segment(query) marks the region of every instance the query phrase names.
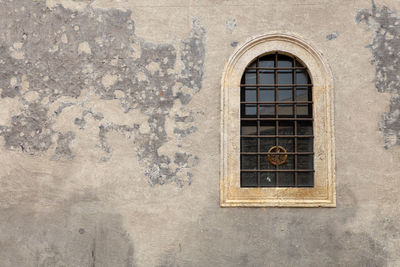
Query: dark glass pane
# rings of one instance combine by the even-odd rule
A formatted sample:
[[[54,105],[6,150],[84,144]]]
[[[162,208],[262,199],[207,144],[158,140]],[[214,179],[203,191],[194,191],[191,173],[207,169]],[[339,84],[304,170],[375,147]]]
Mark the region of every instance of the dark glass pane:
[[[297,109],[296,111],[297,117],[312,117],[312,104],[299,104],[297,105]]]
[[[287,159],[286,159],[285,163],[282,164],[277,168],[282,169],[293,169],[295,168],[294,163],[294,157],[296,156],[292,155],[287,155]]]
[[[255,60],[247,67],[256,67],[257,66],[256,63],[257,65],[257,60]]]
[[[278,141],[278,145],[282,147],[288,152],[293,152],[294,150],[294,138],[279,138]]]
[[[257,94],[256,87],[243,87],[241,93],[242,91],[241,97],[241,101],[252,102],[258,101],[257,100]]]
[[[259,70],[259,79],[260,79],[259,83],[262,84],[274,84],[274,71],[270,70]]]
[[[245,84],[256,84],[256,70],[247,70],[245,73]]]
[[[268,152],[271,148],[271,147],[275,146],[276,142],[276,139],[274,138],[260,138],[260,152]]]
[[[273,164],[268,161],[268,156],[266,155],[261,155],[260,158],[260,169],[265,170],[267,170],[276,169],[276,165]],[[267,152],[268,150],[264,151],[262,152]]]
[[[260,102],[275,101],[275,91],[273,87],[261,87],[259,90],[259,100]]]
[[[279,172],[278,177],[279,177],[278,182],[278,186],[281,187],[287,187],[294,186],[295,184],[294,173],[292,172]]]
[[[279,121],[278,134],[281,135],[294,135],[294,121]]]
[[[308,74],[307,71],[303,70],[297,70],[296,73],[296,84],[308,84],[309,82],[308,78]]]
[[[257,113],[257,105],[253,104],[242,104],[241,107],[241,117],[256,117]]]
[[[313,182],[313,172],[299,172],[297,175],[297,183],[299,187],[312,187],[314,183]]]
[[[279,87],[278,90],[278,100],[281,101],[293,101],[293,91],[292,87]]]
[[[297,141],[297,146],[298,152],[312,152],[313,150],[313,138],[298,138]]]
[[[257,187],[258,183],[257,173],[255,172],[242,172],[241,175],[241,187]]]
[[[297,121],[297,134],[300,135],[312,135],[313,133],[312,125],[312,121]]]
[[[298,163],[297,169],[313,169],[313,155],[297,155],[297,165]]]
[[[297,88],[296,89],[296,101],[312,101],[311,96],[311,94],[309,94],[309,89],[305,87],[299,87]]]
[[[260,58],[259,61],[259,67],[268,68],[274,67],[274,59],[275,55],[273,54],[269,55],[267,55]]]
[[[257,159],[257,155],[241,155],[241,169],[257,169],[258,162]]]
[[[260,182],[261,186],[265,187],[276,186],[276,177],[275,173],[271,172],[261,172],[260,175]]]
[[[241,121],[241,135],[257,135],[257,122],[255,121]]]
[[[259,108],[260,116],[263,117],[275,117],[275,105],[261,104],[260,103]]]
[[[293,78],[292,71],[290,70],[281,70],[279,71],[278,72],[278,84],[293,84]]]
[[[291,57],[283,55],[278,55],[278,67],[293,67],[293,59]]]
[[[258,145],[257,138],[241,138],[241,151],[244,152],[257,152],[258,150]]]
[[[260,135],[274,135],[276,134],[275,130],[276,122],[274,121],[260,121]]]
[[[305,67],[302,63],[297,60],[296,61],[296,67]]]
[[[283,104],[282,105],[278,105],[278,117],[292,117],[294,116],[293,111],[293,105]]]

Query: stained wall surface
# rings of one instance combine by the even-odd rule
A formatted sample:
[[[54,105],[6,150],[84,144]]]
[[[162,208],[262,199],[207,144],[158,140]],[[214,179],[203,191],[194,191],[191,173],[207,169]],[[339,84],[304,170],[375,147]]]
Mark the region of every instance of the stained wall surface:
[[[400,2],[396,0],[367,1],[317,0],[245,0],[0,0],[0,154],[2,165],[0,169],[0,266],[307,266],[400,266],[400,13]],[[334,76],[337,208],[219,208],[220,82],[225,64],[233,52],[249,38],[271,32],[293,33],[300,36],[319,50],[330,67]]]

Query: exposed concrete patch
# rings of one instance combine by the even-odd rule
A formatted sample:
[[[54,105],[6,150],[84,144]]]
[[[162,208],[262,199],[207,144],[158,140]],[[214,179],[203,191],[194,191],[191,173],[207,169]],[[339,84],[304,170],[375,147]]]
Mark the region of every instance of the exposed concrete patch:
[[[4,138],[6,147],[13,150],[21,150],[26,153],[33,154],[43,151],[47,151],[52,143],[52,137],[55,133],[50,127],[52,123],[48,118],[48,109],[45,107],[36,103],[33,103],[28,105],[22,110],[20,114],[12,116],[11,121],[11,126],[1,126],[0,133]]]
[[[190,154],[184,153],[175,153],[175,158],[174,163],[178,165],[178,166],[182,166],[187,167],[188,161],[191,156]]]
[[[79,126],[81,128],[79,129],[84,129],[84,128],[86,124],[85,120],[83,119],[85,118],[76,118],[75,117],[74,124]]]
[[[385,148],[389,148],[394,145],[399,145],[400,143],[400,96],[395,96],[397,97],[392,97],[390,101],[390,109],[388,113],[384,113],[382,116],[383,121],[380,124],[380,130],[383,131],[385,139]]]
[[[59,130],[55,129],[60,115],[64,109],[73,106],[79,106],[84,110],[81,114],[70,114],[72,124],[78,125],[80,130],[86,131],[85,116],[89,114],[98,122],[99,147],[105,152],[106,156],[101,156],[100,161],[107,161],[112,155],[112,149],[107,142],[106,136],[109,131],[116,131],[125,136],[135,135],[132,144],[137,146],[138,158],[143,165],[150,184],[163,184],[167,182],[175,182],[181,186],[186,183],[191,175],[189,171],[186,178],[178,178],[177,173],[183,170],[169,165],[175,160],[158,153],[158,149],[167,142],[178,142],[196,130],[192,120],[188,126],[185,121],[176,127],[177,135],[167,136],[165,129],[166,120],[173,120],[177,104],[187,105],[195,93],[201,89],[204,72],[205,42],[205,31],[198,20],[193,21],[191,34],[178,45],[167,43],[156,44],[147,42],[134,34],[135,27],[129,11],[110,9],[96,9],[91,7],[92,1],[53,0],[32,1],[24,0],[17,3],[24,8],[16,10],[14,1],[1,1],[0,6],[0,27],[10,34],[0,36],[0,85],[2,98],[19,98],[23,104],[17,115],[11,116],[11,125],[0,125],[0,135],[4,137],[6,147],[13,150],[18,150],[31,154],[46,153],[52,147],[56,146],[53,160],[73,158],[73,152],[69,146],[74,137],[75,128]],[[103,115],[104,106],[95,104],[91,99],[97,97],[102,101],[119,101],[119,108],[125,113],[129,113],[133,110],[139,110],[141,114],[138,123],[128,124],[121,123],[115,118]],[[141,131],[143,116],[149,122],[148,131]],[[185,153],[192,155],[185,160],[192,160],[195,156],[177,149],[176,153]],[[84,91],[88,92],[85,99],[81,99]]]
[[[112,149],[108,142],[107,141],[106,134],[111,131],[116,131],[121,133],[122,134],[127,136],[128,133],[133,132],[136,127],[132,128],[126,125],[116,125],[114,124],[104,125],[103,124],[99,126],[99,146],[103,151],[107,153],[106,155],[101,157],[101,161],[107,161],[111,157]]]
[[[336,39],[339,35],[339,33],[337,32],[333,32],[335,33],[328,34],[326,37],[327,40],[332,40]]]
[[[68,159],[72,159],[74,156],[70,147],[69,146],[70,142],[75,138],[75,134],[70,131],[65,134],[59,133],[58,132],[58,137],[56,150],[55,153],[52,157],[53,160],[58,160],[62,158]]]
[[[182,93],[186,99],[184,102],[180,101],[184,104],[189,102],[193,93],[197,93],[201,88],[204,72],[205,44],[205,29],[201,25],[198,19],[193,20],[193,28],[191,32],[191,37],[188,38],[182,41],[183,47],[181,53],[181,60],[184,64],[184,68],[181,72],[180,76],[177,81],[184,86],[182,89],[189,89]]]
[[[375,67],[376,71],[375,80],[375,85],[378,92],[395,94],[390,101],[390,108],[389,112],[382,115],[382,121],[380,124],[380,129],[383,133],[384,137],[385,147],[387,149],[395,145],[400,145],[400,119],[399,115],[400,109],[400,17],[397,13],[386,6],[378,7],[372,0],[372,8],[359,11],[356,16],[356,23],[365,22],[369,28],[375,30],[375,36],[372,42],[368,47],[371,51],[373,58],[371,62]]]
[[[184,138],[189,135],[198,130],[197,129],[195,126],[191,126],[191,127],[184,129],[176,128],[174,129],[174,133],[175,133],[178,139],[180,139]]]

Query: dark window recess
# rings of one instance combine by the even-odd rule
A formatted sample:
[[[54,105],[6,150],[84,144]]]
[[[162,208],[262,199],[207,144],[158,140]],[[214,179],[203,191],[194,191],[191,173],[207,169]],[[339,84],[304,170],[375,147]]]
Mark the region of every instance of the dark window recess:
[[[311,80],[306,67],[293,56],[285,55],[276,52],[256,58],[246,69],[241,81],[241,165],[241,187],[314,187],[313,139],[312,88]]]

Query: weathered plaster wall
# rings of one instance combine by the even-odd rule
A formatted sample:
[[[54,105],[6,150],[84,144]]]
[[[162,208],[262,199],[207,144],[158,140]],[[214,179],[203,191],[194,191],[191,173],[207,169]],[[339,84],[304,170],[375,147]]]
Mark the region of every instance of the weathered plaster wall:
[[[226,1],[80,0],[0,0],[0,154],[2,165],[0,173],[0,266],[400,266],[400,193],[400,38],[400,2],[393,0],[371,2],[362,0],[350,1],[250,1],[234,0]],[[219,137],[220,81],[225,62],[237,47],[251,36],[267,33],[272,31],[293,32],[307,40],[321,51],[331,67],[335,81],[335,108],[337,180],[337,209],[245,209],[239,208],[223,209],[219,208]]]
[[[373,56],[371,63],[374,64],[376,70],[375,81],[375,86],[379,93],[392,93],[390,104],[390,111],[382,116],[382,120],[381,129],[384,134],[386,148],[400,144],[400,16],[393,10],[386,6],[378,7],[372,2],[372,9],[364,9],[358,12],[356,18],[356,22],[365,22],[369,29],[375,30],[375,35],[373,40],[369,47]]]

